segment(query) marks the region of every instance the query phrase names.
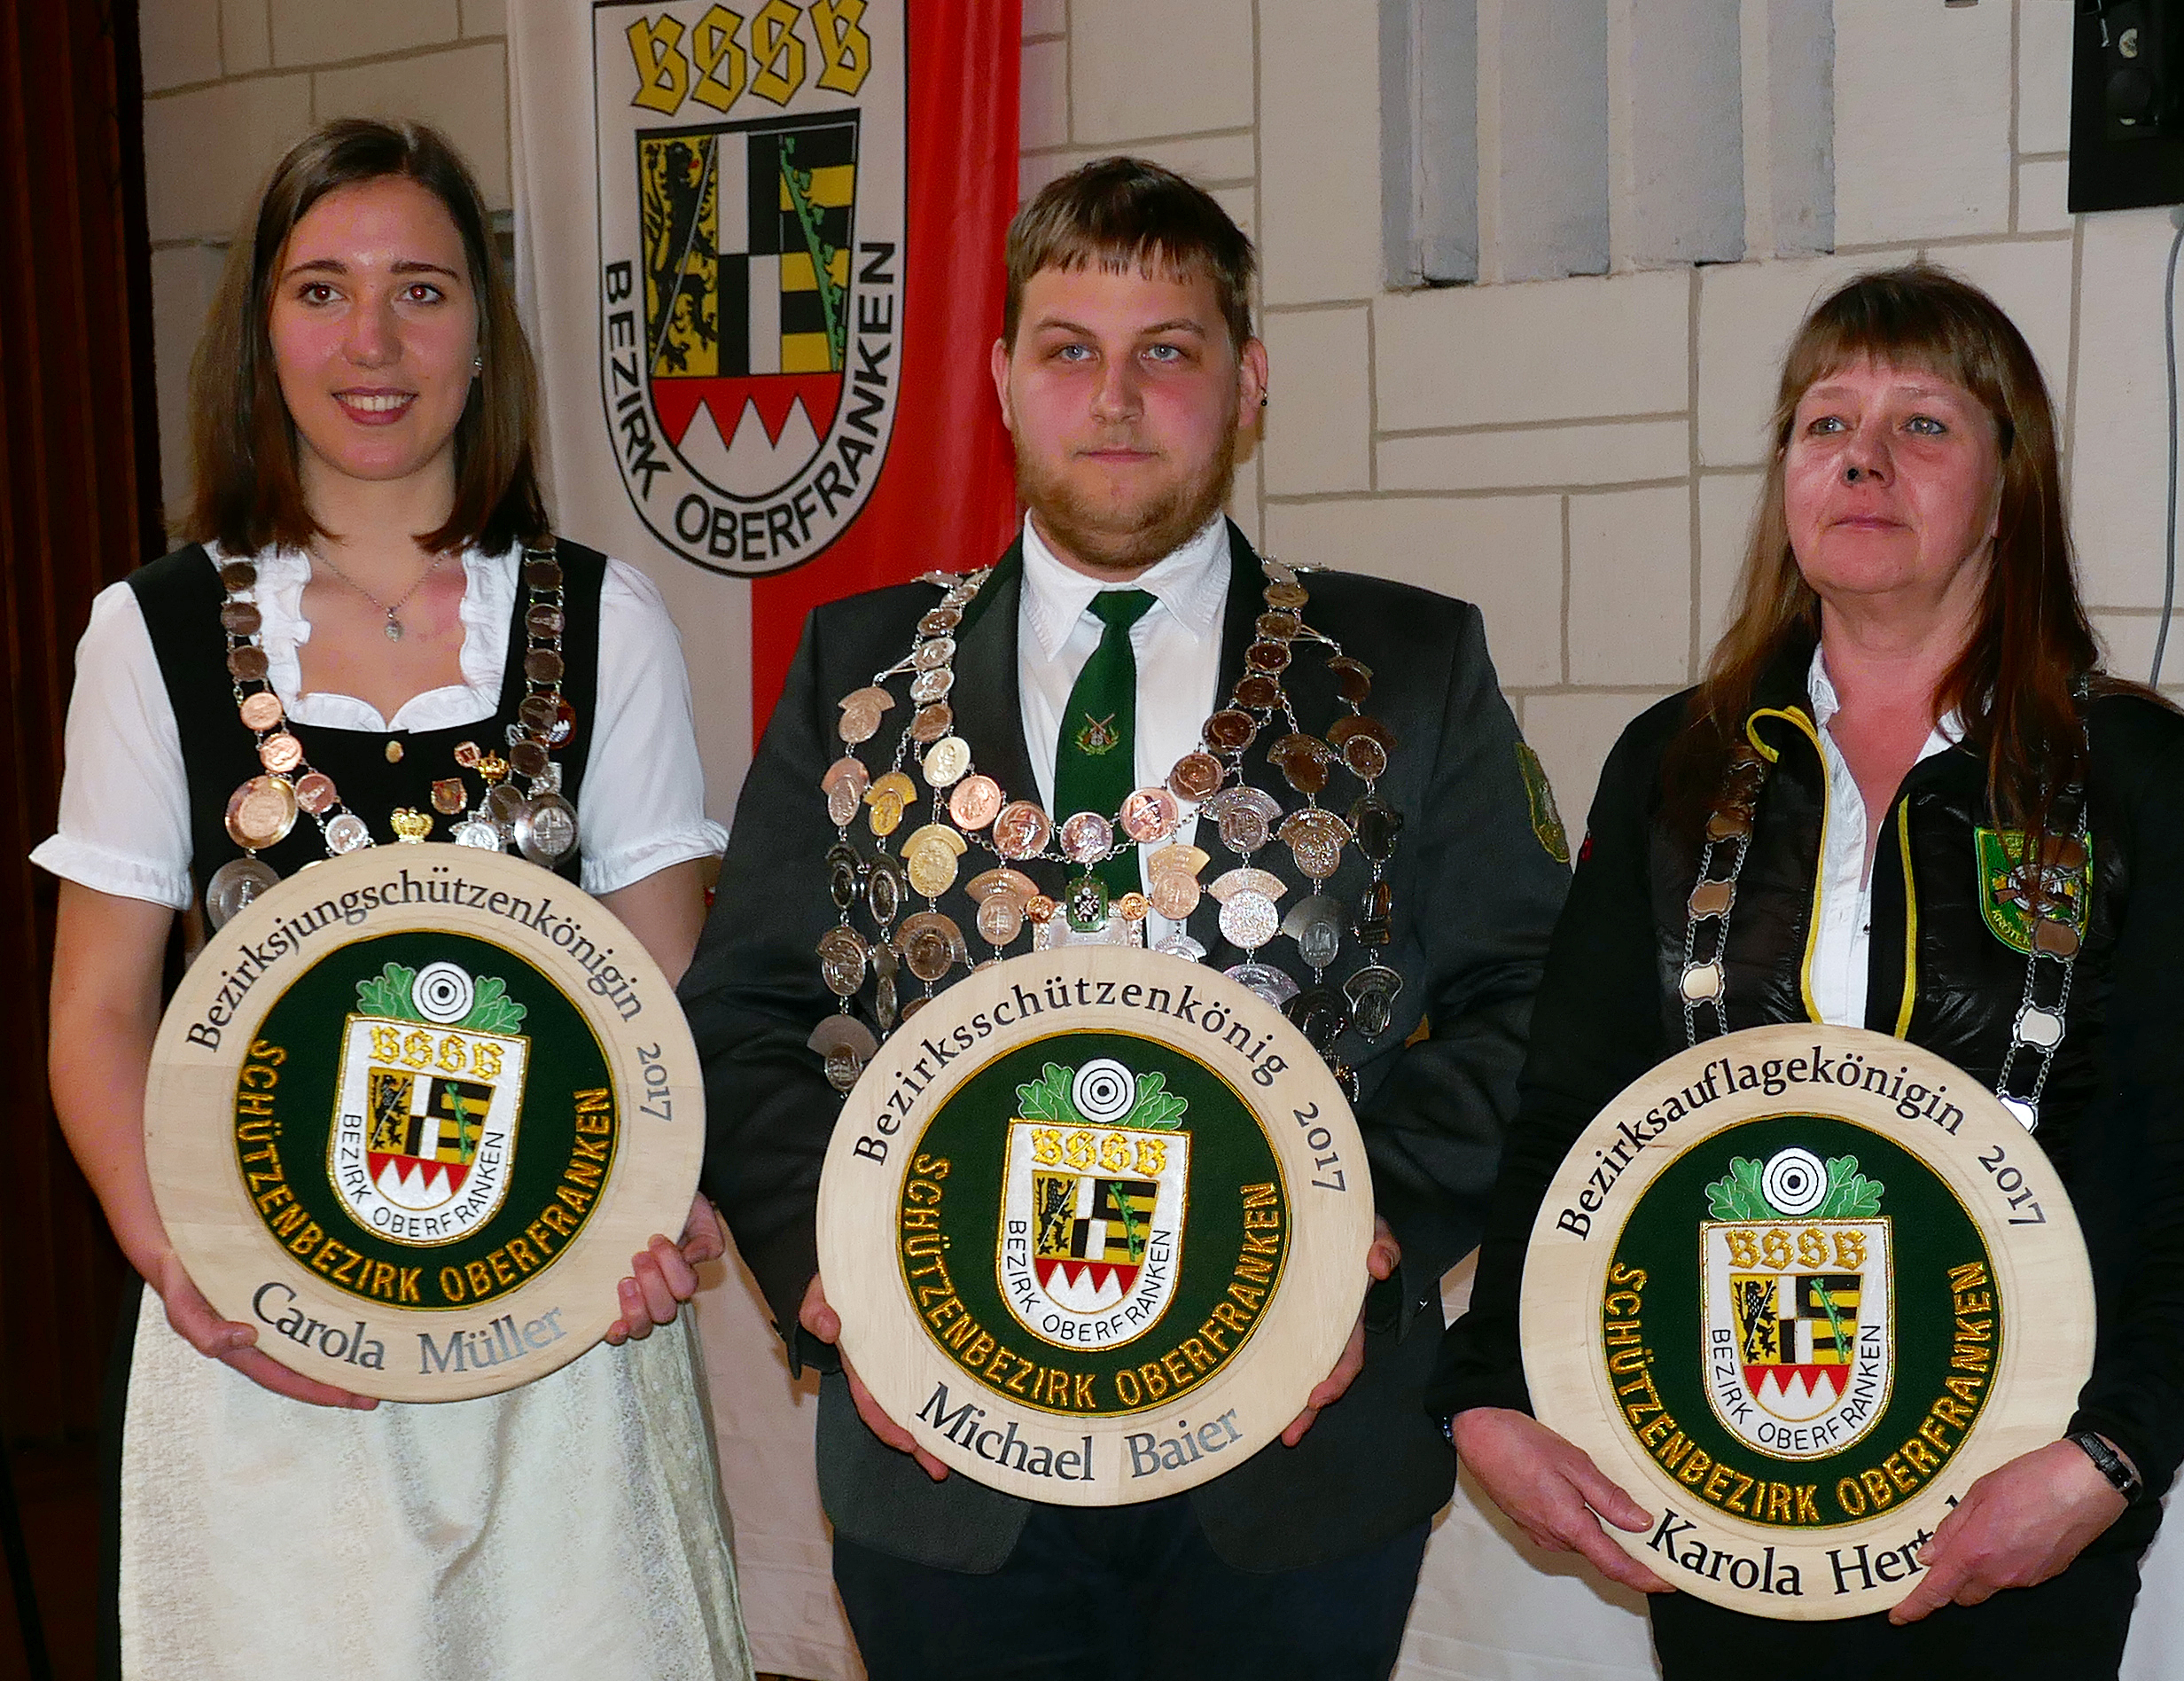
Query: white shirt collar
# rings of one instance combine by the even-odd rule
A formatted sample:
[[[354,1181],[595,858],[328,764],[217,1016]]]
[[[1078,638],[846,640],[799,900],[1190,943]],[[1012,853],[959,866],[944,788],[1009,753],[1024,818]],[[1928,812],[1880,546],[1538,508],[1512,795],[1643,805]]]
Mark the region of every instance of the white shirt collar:
[[[1820,728],[1826,731],[1833,715],[1840,709],[1840,700],[1827,672],[1822,647],[1816,644],[1808,672],[1807,689],[1814,711],[1814,723]],[[1921,760],[1961,741],[1966,732],[1960,712],[1954,708],[1936,723],[1920,754]]]
[[[1110,585],[1064,565],[1043,541],[1027,512],[1023,525],[1024,601],[1026,613],[1044,658],[1055,658],[1096,595],[1111,587],[1147,590],[1195,642],[1214,634],[1220,625],[1229,584],[1225,518],[1218,512],[1196,535],[1127,584]]]

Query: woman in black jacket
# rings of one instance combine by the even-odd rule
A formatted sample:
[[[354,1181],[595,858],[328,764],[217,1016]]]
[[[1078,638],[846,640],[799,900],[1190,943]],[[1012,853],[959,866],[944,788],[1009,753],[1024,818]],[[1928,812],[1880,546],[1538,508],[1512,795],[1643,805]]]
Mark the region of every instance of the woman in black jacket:
[[[2114,1676],[2146,1546],[2184,1440],[2184,721],[2149,692],[2105,676],[2073,581],[2051,407],[2032,353],[1993,301],[1951,276],[1923,265],[1860,277],[1819,304],[1791,343],[1774,415],[1774,446],[1732,622],[1697,688],[1661,703],[1630,725],[1604,768],[1571,897],[1556,934],[1470,1314],[1450,1330],[1431,1394],[1472,1476],[1538,1544],[1582,1552],[1610,1577],[1651,1593],[1655,1644],[1669,1681],[1744,1659],[1782,1676]],[[1543,1191],[1574,1138],[1618,1090],[1688,1043],[1682,977],[1704,825],[1746,743],[1768,761],[1721,967],[1720,1028],[1816,1020],[1894,1033],[1949,1059],[2002,1096],[2063,1173],[2088,1240],[2098,1310],[2096,1361],[2067,1436],[1984,1476],[1928,1544],[1905,1599],[1891,1613],[1834,1622],[1774,1624],[1674,1593],[1600,1529],[1650,1529],[1651,1519],[1580,1450],[1531,1418],[1516,1328],[1525,1247]],[[2036,917],[2045,910],[2081,934],[2054,1056],[2012,1054]]]

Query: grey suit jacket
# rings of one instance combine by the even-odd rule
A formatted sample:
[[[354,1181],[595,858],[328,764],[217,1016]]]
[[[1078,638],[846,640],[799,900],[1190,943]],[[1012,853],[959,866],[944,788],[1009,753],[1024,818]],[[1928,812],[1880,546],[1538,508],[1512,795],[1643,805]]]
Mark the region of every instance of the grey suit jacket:
[[[1454,1457],[1420,1399],[1441,1328],[1438,1278],[1477,1243],[1514,1099],[1533,996],[1569,876],[1546,847],[1521,766],[1517,730],[1496,684],[1476,607],[1399,583],[1325,571],[1310,575],[1306,621],[1375,669],[1369,713],[1388,724],[1398,742],[1379,790],[1407,823],[1391,870],[1395,937],[1380,956],[1405,977],[1393,1027],[1369,1046],[1349,1034],[1337,1050],[1361,1075],[1358,1116],[1373,1170],[1376,1203],[1404,1251],[1399,1277],[1369,1294],[1365,1370],[1293,1450],[1275,1443],[1190,1496],[1211,1543],[1233,1566],[1274,1571],[1330,1560],[1390,1539],[1444,1505],[1453,1486]],[[819,787],[823,769],[838,754],[836,700],[901,658],[935,590],[914,583],[875,591],[815,610],[745,784],[714,910],[681,993],[705,1062],[708,1109],[705,1187],[722,1208],[798,1363],[823,1370],[817,1456],[822,1497],[838,1532],[902,1558],[969,1572],[997,1569],[1014,1545],[1030,1506],[956,1474],[938,1484],[869,1434],[854,1412],[832,1351],[796,1329],[796,1310],[815,1267],[815,1214],[820,1167],[840,1103],[804,1041],[836,1002],[820,983],[814,946],[836,919],[820,860],[835,838]],[[1021,729],[1016,668],[1021,554],[1012,546],[959,629],[953,701],[958,731],[1005,789],[1036,788]],[[1220,692],[1240,676],[1263,581],[1256,555],[1233,525]],[[1301,723],[1316,731],[1339,713],[1322,661],[1306,653],[1284,675]],[[1210,900],[1190,923],[1216,967],[1242,960],[1221,938]],[[912,709],[898,706],[865,754],[885,762]],[[1295,800],[1263,755],[1263,739],[1246,757],[1249,779]],[[1330,888],[1353,905],[1365,868],[1353,848]],[[1309,979],[1290,942],[1280,938],[1260,956]],[[1349,938],[1329,977],[1338,980],[1364,958]],[[1283,848],[1256,858],[1299,886]],[[1343,770],[1326,800],[1341,809]]]

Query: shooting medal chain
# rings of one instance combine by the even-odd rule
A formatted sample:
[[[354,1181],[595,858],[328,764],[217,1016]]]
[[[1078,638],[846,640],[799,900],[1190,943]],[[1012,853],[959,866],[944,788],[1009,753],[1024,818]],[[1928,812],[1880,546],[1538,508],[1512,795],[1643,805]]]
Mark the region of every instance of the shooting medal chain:
[[[1364,712],[1373,673],[1302,619],[1309,597],[1295,569],[1265,559],[1266,586],[1242,678],[1202,727],[1201,745],[1175,762],[1164,785],[1137,788],[1113,814],[1078,811],[1057,824],[1034,799],[1014,798],[974,766],[971,746],[955,731],[950,695],[957,629],[991,572],[924,574],[943,599],[921,617],[909,654],[839,701],[843,754],[820,783],[838,837],[827,854],[830,890],[839,918],[817,945],[822,977],[840,1005],[810,1037],[836,1089],[846,1092],[878,1047],[878,1038],[852,1011],[870,972],[881,1035],[909,1018],[955,966],[971,963],[961,927],[938,907],[974,843],[996,861],[963,885],[993,962],[1030,926],[1035,951],[1075,939],[1142,946],[1147,916],[1155,911],[1180,926],[1157,949],[1197,962],[1207,953],[1181,926],[1206,894],[1220,903],[1221,934],[1246,957],[1225,973],[1289,1014],[1347,1084],[1352,1072],[1331,1054],[1346,1028],[1373,1041],[1388,1031],[1402,979],[1374,954],[1392,938],[1388,871],[1403,820],[1375,792],[1396,741],[1387,727]],[[1299,645],[1319,645],[1346,711],[1319,738],[1302,731],[1282,679]],[[875,778],[857,752],[896,703],[886,684],[904,676],[916,712],[898,739],[892,765]],[[1267,756],[1305,803],[1285,816],[1280,801],[1243,779],[1244,753],[1276,723],[1285,727]],[[1207,852],[1171,839],[1188,813],[1209,817],[1238,865],[1202,886]],[[1283,916],[1276,903],[1288,887],[1252,856],[1278,837],[1314,890]],[[1352,841],[1368,864],[1368,880],[1353,918],[1325,888]],[[1110,898],[1095,866],[1143,849],[1148,886]],[[1278,932],[1293,939],[1314,979],[1306,989],[1257,954]],[[1077,865],[1058,903],[1015,865],[1039,858]],[[1346,817],[1318,803],[1338,763],[1364,786]],[[1322,978],[1342,948],[1346,926],[1369,955],[1337,993]],[[929,817],[889,853],[886,845],[919,795],[907,767],[914,754],[931,801]],[[860,809],[877,847],[868,856],[849,835]],[[903,969],[924,992],[903,1003]],[[870,939],[853,925],[862,909],[875,930]],[[926,906],[902,915],[914,893]]]
[[[560,645],[566,622],[562,569],[550,548],[524,551],[526,693],[507,731],[507,755],[464,741],[453,751],[459,775],[433,782],[431,801],[458,843],[499,851],[511,844],[532,861],[551,869],[575,847],[577,813],[560,794],[561,766],[550,756],[573,734],[575,714],[559,691],[566,667]],[[318,825],[327,856],[339,856],[376,844],[365,820],[346,805],[332,778],[311,766],[269,680],[269,660],[261,644],[262,614],[255,600],[259,567],[249,559],[224,560],[219,575],[226,595],[219,615],[227,641],[226,663],[240,721],[254,735],[261,772],[239,785],[227,801],[224,827],[246,856],[222,864],[206,884],[207,920],[216,930],[280,878],[257,854],[285,839],[302,812]],[[435,826],[432,815],[402,807],[388,820],[397,842],[421,843]],[[475,772],[484,790],[473,805],[462,771]],[[399,744],[389,742],[389,759],[399,756]]]
[[[2066,1031],[2067,1007],[2089,903],[2090,838],[2083,784],[2072,783],[2055,808],[2066,817],[2062,833],[2044,838],[2036,893],[2024,895],[2028,934],[2026,978],[1993,1090],[2004,1106],[2030,1131],[2038,1129],[2041,1097]],[[1740,739],[1732,747],[1720,790],[1704,825],[1696,880],[1689,896],[1678,991],[1688,1046],[1728,1032],[1725,956],[1738,877],[1749,854],[1759,799],[1769,765],[1751,742]],[[2076,919],[2051,912],[2076,907]]]

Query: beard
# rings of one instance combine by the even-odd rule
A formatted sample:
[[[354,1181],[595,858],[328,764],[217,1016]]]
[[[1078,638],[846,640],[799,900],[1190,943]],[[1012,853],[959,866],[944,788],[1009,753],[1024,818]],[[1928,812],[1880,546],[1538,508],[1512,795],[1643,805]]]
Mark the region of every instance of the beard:
[[[1218,450],[1196,471],[1128,496],[1090,492],[1065,471],[1053,471],[1029,457],[1018,439],[1016,463],[1018,495],[1035,519],[1042,539],[1094,573],[1135,575],[1171,553],[1203,528],[1228,501],[1236,472],[1236,434],[1232,405]]]

